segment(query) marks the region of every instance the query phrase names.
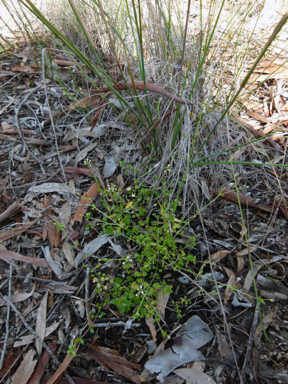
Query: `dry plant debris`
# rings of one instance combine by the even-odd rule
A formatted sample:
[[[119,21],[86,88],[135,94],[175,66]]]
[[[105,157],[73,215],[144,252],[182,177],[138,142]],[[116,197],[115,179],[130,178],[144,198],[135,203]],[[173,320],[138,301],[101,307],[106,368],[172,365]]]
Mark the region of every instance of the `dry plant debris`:
[[[160,382],[169,383],[215,383],[242,382],[287,383],[288,346],[287,227],[287,171],[275,165],[287,162],[287,126],[286,105],[287,57],[271,57],[255,70],[252,89],[246,89],[255,99],[245,100],[246,114],[234,119],[239,122],[234,133],[235,143],[252,142],[246,146],[241,146],[232,154],[233,160],[265,163],[266,151],[274,161],[263,166],[263,175],[248,167],[236,176],[243,190],[237,193],[227,188],[231,171],[227,165],[218,185],[210,180],[209,171],[201,173],[201,196],[211,203],[198,213],[195,205],[191,208],[190,219],[180,234],[182,207],[175,207],[173,219],[163,200],[155,203],[129,193],[137,183],[134,170],[120,163],[129,158],[128,165],[148,162],[152,173],[157,164],[144,153],[145,136],[138,138],[130,127],[120,122],[113,108],[123,109],[104,86],[98,90],[101,96],[93,94],[90,87],[83,92],[83,97],[72,102],[54,80],[42,78],[42,68],[29,57],[23,48],[1,57],[1,120],[0,185],[1,189],[0,236],[0,280],[1,338],[0,381],[4,382],[36,384],[71,383],[87,384]],[[158,226],[168,222],[168,231],[179,233],[174,239],[178,249],[170,248],[181,259],[191,253],[195,259],[185,259],[186,269],[166,263],[160,273],[171,289],[164,292],[158,287],[150,298],[154,310],[144,308],[147,316],[133,317],[139,305],[136,298],[147,282],[139,272],[140,261],[135,256],[145,245],[129,240],[129,220],[140,206],[148,209],[131,223],[137,228],[144,215],[155,220]],[[57,69],[54,74],[64,82],[70,81],[73,64],[63,54],[52,57]],[[133,297],[110,297],[117,282],[118,290],[127,283],[122,265],[131,270],[135,280]],[[130,89],[130,99],[145,88],[142,81],[125,84],[118,82],[115,86],[120,93]],[[146,84],[147,90],[187,105],[188,101],[153,84]],[[146,136],[150,135],[159,124],[170,116],[169,112],[154,122]],[[269,133],[274,135],[264,138],[265,147],[254,142],[251,136],[260,137]],[[147,239],[147,228],[143,226],[138,235]],[[103,217],[107,217],[107,232],[103,233]],[[96,107],[100,110],[93,115],[85,112]],[[126,225],[125,236],[116,229]],[[82,72],[76,69],[72,74],[81,78]],[[277,64],[280,58],[285,64],[279,69]],[[170,169],[168,165],[165,169],[168,181]],[[187,246],[193,237],[198,241]]]

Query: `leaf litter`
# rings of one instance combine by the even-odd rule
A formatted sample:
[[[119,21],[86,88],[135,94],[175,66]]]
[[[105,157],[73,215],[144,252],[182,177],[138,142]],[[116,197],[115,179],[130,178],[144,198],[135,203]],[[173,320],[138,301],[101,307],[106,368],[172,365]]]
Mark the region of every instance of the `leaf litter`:
[[[16,61],[4,57],[1,61],[1,78],[9,92],[13,86],[17,92],[12,99],[3,99],[1,107],[1,221],[0,240],[6,246],[0,250],[1,290],[1,326],[4,331],[4,321],[10,326],[7,345],[2,331],[1,343],[3,359],[0,371],[0,377],[8,377],[15,383],[69,382],[69,378],[60,378],[63,372],[69,372],[73,382],[92,384],[117,381],[140,383],[144,381],[140,371],[143,366],[160,380],[180,377],[189,382],[212,383],[221,378],[216,371],[224,365],[216,360],[219,351],[224,363],[236,364],[231,359],[233,346],[241,370],[241,358],[250,353],[258,376],[270,381],[275,377],[285,382],[285,368],[287,364],[287,289],[285,281],[287,270],[287,195],[277,196],[273,192],[279,179],[285,189],[286,173],[277,172],[273,165],[286,160],[285,154],[274,158],[274,164],[268,163],[263,168],[269,176],[269,184],[247,167],[245,177],[237,175],[244,188],[237,194],[226,187],[226,182],[209,190],[209,174],[203,173],[201,183],[204,197],[211,202],[214,196],[220,198],[203,212],[204,226],[197,217],[189,228],[199,235],[198,243],[192,252],[198,255],[204,271],[201,277],[174,275],[167,270],[167,277],[178,293],[168,294],[158,293],[156,309],[166,330],[171,334],[171,339],[162,343],[156,319],[129,323],[129,319],[112,306],[103,306],[104,315],[91,322],[97,334],[87,332],[86,322],[95,307],[92,282],[86,283],[82,265],[96,258],[100,268],[109,268],[111,280],[119,258],[131,251],[114,235],[100,235],[98,227],[89,233],[85,216],[91,204],[101,203],[98,194],[98,185],[105,181],[105,186],[114,183],[124,189],[134,181],[119,170],[119,160],[127,158],[140,168],[145,159],[130,127],[117,124],[116,120],[105,117],[107,106],[93,120],[94,128],[81,123],[83,116],[78,109],[99,104],[99,95],[93,95],[71,104],[67,99],[61,106],[53,82],[40,80],[41,68],[33,63],[17,65]],[[274,95],[269,106],[263,103],[247,111],[238,135],[246,140],[277,130],[280,124],[287,126],[286,116],[273,116],[273,108],[286,112],[286,100]],[[282,89],[279,80],[288,78],[286,65],[276,73],[272,64],[264,62],[255,70],[256,81],[262,81],[262,74],[271,72],[274,80],[267,84],[268,88]],[[261,297],[264,301],[262,322],[257,325],[253,338],[254,349],[249,351],[248,343],[256,302],[253,290],[254,276]],[[20,118],[21,132],[30,151],[25,154],[16,128],[15,107],[30,91],[25,85],[29,83],[39,87],[22,108]],[[44,89],[50,91],[57,114],[57,136],[51,134],[49,117],[44,110]],[[238,196],[250,227],[248,235],[249,247],[242,241],[246,234],[235,230],[235,223],[241,226],[241,218],[237,209]],[[16,305],[26,322],[15,323],[13,316],[7,317],[8,304],[6,298]],[[182,318],[178,321],[175,315],[175,302],[185,296],[189,298]],[[75,356],[66,354],[76,338],[75,334],[84,338],[87,348],[80,347]],[[266,139],[270,147],[282,151],[286,137],[276,135]],[[62,363],[58,371],[49,361],[51,355],[41,342],[47,343],[51,351],[61,357]],[[83,161],[89,156],[102,178],[96,180]],[[250,150],[234,152],[234,160],[246,155],[260,162],[250,146]],[[211,369],[209,375],[190,363],[197,360],[202,361]],[[53,58],[56,65],[68,67],[75,64],[69,60]],[[226,371],[221,368],[222,382],[230,377],[231,367],[224,364]],[[138,365],[130,361],[142,347],[144,351]],[[58,73],[65,82],[70,75],[69,69],[61,69]],[[164,90],[148,84],[148,88],[172,99]],[[260,85],[257,96],[261,99],[268,95],[266,90]],[[66,235],[62,237],[55,224],[56,220],[64,227]],[[274,344],[276,355],[265,341],[265,333]],[[146,342],[158,347],[155,353],[145,348]],[[107,254],[112,254],[113,260],[109,266],[104,265]],[[207,266],[211,260],[214,264],[214,277]],[[220,288],[220,296],[215,293],[215,276]],[[254,350],[259,347],[262,341],[261,359]],[[143,90],[143,83],[136,82],[136,89]],[[225,322],[223,309],[229,319],[229,328]],[[13,278],[8,277],[10,265],[13,270]],[[267,193],[267,200],[263,199],[263,188]],[[31,333],[25,324],[29,324],[35,334]],[[203,294],[203,300],[198,300],[199,292]],[[21,81],[12,80],[16,74]],[[43,123],[38,130],[38,120]],[[13,161],[8,157],[13,151]],[[30,346],[24,352],[22,346]],[[8,166],[11,179],[7,177]],[[224,238],[226,247],[221,247]]]

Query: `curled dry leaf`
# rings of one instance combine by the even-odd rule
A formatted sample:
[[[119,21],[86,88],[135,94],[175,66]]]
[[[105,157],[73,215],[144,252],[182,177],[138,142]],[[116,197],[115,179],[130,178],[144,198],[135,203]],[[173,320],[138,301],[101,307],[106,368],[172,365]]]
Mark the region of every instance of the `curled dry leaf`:
[[[245,264],[245,260],[243,256],[238,256],[237,259],[237,274],[241,272],[244,268]]]
[[[223,251],[219,251],[215,253],[211,256],[213,262],[217,263],[219,261],[225,257],[232,252],[228,250],[221,250]]]
[[[150,330],[152,337],[154,342],[156,343],[157,339],[157,334],[154,320],[152,316],[148,317],[150,318],[145,318],[145,321]]]
[[[17,201],[16,201],[8,207],[4,212],[0,214],[0,222],[2,222],[11,217],[20,210],[21,206],[19,202]]]
[[[235,284],[237,279],[233,272],[231,272],[224,295],[225,299],[224,300],[224,304],[227,304],[229,299],[233,292],[233,287]]]
[[[82,222],[83,218],[89,207],[96,197],[97,197],[99,189],[99,183],[95,182],[92,186],[88,191],[87,193],[85,192],[81,198],[75,214],[72,220],[72,225],[76,221]]]
[[[44,207],[46,210],[43,215],[44,216],[43,231],[43,239],[44,241],[48,235],[48,238],[52,248],[56,248],[59,246],[60,242],[60,232],[52,220],[51,217],[53,214],[52,210],[48,208],[51,204],[50,200],[44,194]]]

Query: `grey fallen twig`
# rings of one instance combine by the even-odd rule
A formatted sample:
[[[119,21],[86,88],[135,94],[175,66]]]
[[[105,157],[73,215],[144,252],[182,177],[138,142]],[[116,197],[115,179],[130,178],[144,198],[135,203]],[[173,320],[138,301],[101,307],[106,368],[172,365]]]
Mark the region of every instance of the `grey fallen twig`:
[[[2,369],[4,361],[6,351],[7,347],[8,338],[9,334],[9,329],[10,311],[10,305],[8,305],[6,319],[6,327],[5,332],[6,330],[5,337],[3,347],[1,355],[0,366],[0,370]],[[14,266],[10,265],[9,274],[8,297],[10,301],[11,296],[12,278],[12,273],[13,267]]]
[[[253,345],[254,337],[255,332],[258,324],[259,312],[258,303],[256,303],[255,309],[253,322],[250,334],[250,336],[247,349],[245,358],[243,366],[241,372],[241,378],[243,383],[247,382],[245,378],[248,364],[248,363],[250,359]]]

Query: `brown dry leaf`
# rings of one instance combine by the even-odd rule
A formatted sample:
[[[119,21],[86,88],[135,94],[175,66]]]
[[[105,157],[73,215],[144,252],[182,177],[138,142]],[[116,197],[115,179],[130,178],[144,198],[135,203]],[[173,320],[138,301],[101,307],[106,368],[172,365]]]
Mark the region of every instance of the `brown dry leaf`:
[[[215,329],[217,338],[219,351],[222,359],[228,359],[232,354],[232,350],[230,345],[227,341],[225,334],[220,333],[219,329],[216,327]]]
[[[89,107],[93,108],[98,105],[99,101],[100,98],[98,94],[96,94],[83,98],[83,99],[69,105],[67,109],[70,110],[72,110],[78,108]]]
[[[254,111],[250,110],[251,111],[247,111],[247,114],[251,117],[263,123],[269,124],[270,122],[270,120],[264,116],[263,116],[260,114]]]
[[[75,356],[72,354],[73,355],[68,355],[68,353],[60,366],[53,375],[46,383],[47,384],[53,384],[57,381],[58,383],[58,378],[65,372],[68,366]],[[79,347],[79,344],[78,344],[75,349],[75,353],[76,353]]]
[[[149,327],[152,337],[154,342],[156,343],[157,339],[157,334],[154,320],[152,316],[148,317],[150,318],[145,318],[146,325]]]
[[[29,228],[35,224],[38,220],[37,218],[36,220],[34,220],[24,224],[17,224],[13,229],[7,230],[1,230],[0,233],[0,242],[11,238],[24,232]]]
[[[72,225],[76,221],[82,222],[84,216],[89,207],[89,206],[94,200],[97,197],[99,189],[99,184],[95,182],[92,186],[88,191],[87,193],[85,192],[81,198],[75,214],[72,220]]]
[[[277,309],[279,308],[276,308],[275,311],[271,312],[265,316],[263,317],[262,322],[259,323],[256,329],[254,337],[254,343],[256,347],[257,348],[261,338],[263,334],[263,326],[265,330],[267,329],[271,322],[275,321],[277,316]]]
[[[28,65],[30,66],[22,65],[16,65],[12,70],[12,72],[31,73],[35,74],[41,72],[41,71],[37,65]]]
[[[279,202],[275,200],[270,200],[270,202],[274,207],[275,205],[275,209],[278,209],[283,213],[281,214],[287,218],[288,218],[288,210],[287,203],[285,204],[279,204]]]
[[[12,350],[8,350],[6,357],[5,357],[3,365],[1,370],[0,371],[0,378],[1,378],[5,375],[8,370],[10,370],[13,365],[15,361],[19,357],[14,356]]]
[[[64,168],[64,172],[68,174],[76,174],[78,175],[92,177],[91,171],[87,168],[82,168],[76,167],[68,166]],[[57,172],[61,171],[60,167],[53,172]]]
[[[20,261],[25,263],[34,265],[40,267],[47,267],[48,265],[45,259],[41,259],[25,256],[19,254],[15,252],[10,251],[0,250],[0,259],[9,263],[12,263],[13,265],[13,260],[15,260]]]
[[[28,382],[28,384],[39,384],[41,379],[48,364],[51,358],[51,355],[45,350],[42,357],[33,373]],[[48,344],[48,345],[52,352],[54,353],[57,347],[57,342],[56,342]]]
[[[255,137],[262,137],[266,135],[255,128],[251,122],[243,117],[239,117],[234,119],[237,122],[241,123],[240,126],[242,128],[243,123],[245,127],[249,132],[249,133]],[[268,137],[264,139],[274,148],[279,150],[283,150],[282,149],[281,145],[280,145],[274,141],[271,137]]]
[[[30,293],[21,293],[13,295],[12,295],[10,299],[12,303],[14,303],[21,302],[26,300],[33,295],[33,294],[35,290],[36,285],[34,284],[32,289]],[[1,296],[0,299],[0,307],[6,305],[7,303]]]
[[[91,123],[91,132],[101,117],[103,113],[108,106],[108,105],[109,104],[104,101],[102,101],[98,107],[98,110],[94,117],[92,118]],[[106,93],[106,97],[107,99],[107,95],[110,93],[110,94],[113,92]],[[100,109],[100,105],[102,105],[101,107]],[[101,104],[106,103],[103,105]]]
[[[219,251],[215,253],[211,256],[213,262],[217,263],[219,261],[225,257],[232,252],[228,250],[221,250],[223,251]]]
[[[62,242],[62,249],[66,259],[69,263],[71,266],[75,268],[75,257],[73,248],[72,248],[68,242],[64,242],[63,244]]]
[[[237,193],[229,190],[226,188],[220,188],[212,193],[214,196],[218,196],[227,201],[238,205],[238,195],[240,204],[243,208],[253,208],[259,210],[263,210],[267,212],[273,213],[277,212],[278,214],[285,215],[286,219],[288,217],[283,211],[277,210],[277,207],[270,205],[260,205],[255,203],[252,199],[245,195],[239,192],[237,197]]]
[[[161,291],[157,294],[156,299],[157,302],[156,306],[156,310],[160,316],[163,321],[165,321],[165,309],[167,305],[170,295],[169,293],[164,293]],[[154,338],[153,340],[155,341]]]
[[[52,220],[51,217],[53,214],[52,210],[48,208],[51,204],[50,200],[44,194],[44,207],[46,210],[43,215],[44,216],[43,231],[43,239],[44,241],[48,235],[48,238],[52,248],[56,248],[59,247],[60,242],[61,238],[61,235],[56,226]]]
[[[4,221],[8,218],[12,216],[16,213],[18,212],[21,207],[20,203],[17,201],[16,201],[8,207],[4,212],[0,214],[0,222]]]
[[[173,371],[173,372],[185,380],[186,380],[186,383],[197,384],[216,384],[212,377],[204,373],[197,369],[185,368],[182,368],[178,369]]]
[[[263,263],[259,262],[260,263],[254,262],[253,265],[253,274],[251,270],[249,270],[246,276],[243,287],[244,292],[248,293],[253,283],[254,277],[256,277],[256,276],[258,272],[264,265]]]
[[[241,272],[243,269],[245,265],[245,261],[244,256],[248,255],[248,254],[253,252],[257,250],[258,248],[258,246],[256,246],[252,247],[246,248],[241,251],[237,253],[236,252],[237,262],[237,273]]]
[[[46,323],[47,305],[48,291],[47,291],[44,296],[37,311],[36,323],[36,327],[35,331],[36,333],[42,341],[44,340],[46,329]],[[35,345],[39,356],[40,356],[42,351],[42,345],[36,338]]]
[[[23,360],[14,375],[13,375],[11,384],[26,384],[31,376],[34,370],[34,368],[37,362],[37,360],[33,360],[35,354],[35,350],[31,349],[25,355]]]
[[[117,176],[117,180],[116,185],[117,185],[123,190],[124,188],[124,184],[125,186],[124,180],[122,174],[120,174]]]
[[[86,350],[88,354],[95,358],[95,360],[107,370],[111,369],[117,372],[123,376],[131,380],[137,384],[140,384],[146,380],[133,371],[133,369],[139,370],[141,366],[137,364],[132,363],[128,361],[120,355],[117,351],[102,347],[94,347],[88,344],[87,350]]]
[[[53,59],[54,63],[60,66],[62,66],[66,67],[71,66],[75,67],[76,65],[76,63],[72,61],[69,61],[57,59]]]
[[[243,256],[237,256],[237,274],[241,272],[244,268],[245,264],[245,260]]]
[[[230,297],[233,292],[233,290],[232,288],[235,284],[237,279],[233,272],[231,271],[227,285],[224,295],[225,299],[224,300],[224,304],[227,304]]]
[[[5,129],[1,131],[2,133],[6,134],[15,135],[19,135],[19,131],[16,129]],[[40,136],[40,134],[32,130],[22,129],[20,129],[21,133],[29,135],[35,135]]]

